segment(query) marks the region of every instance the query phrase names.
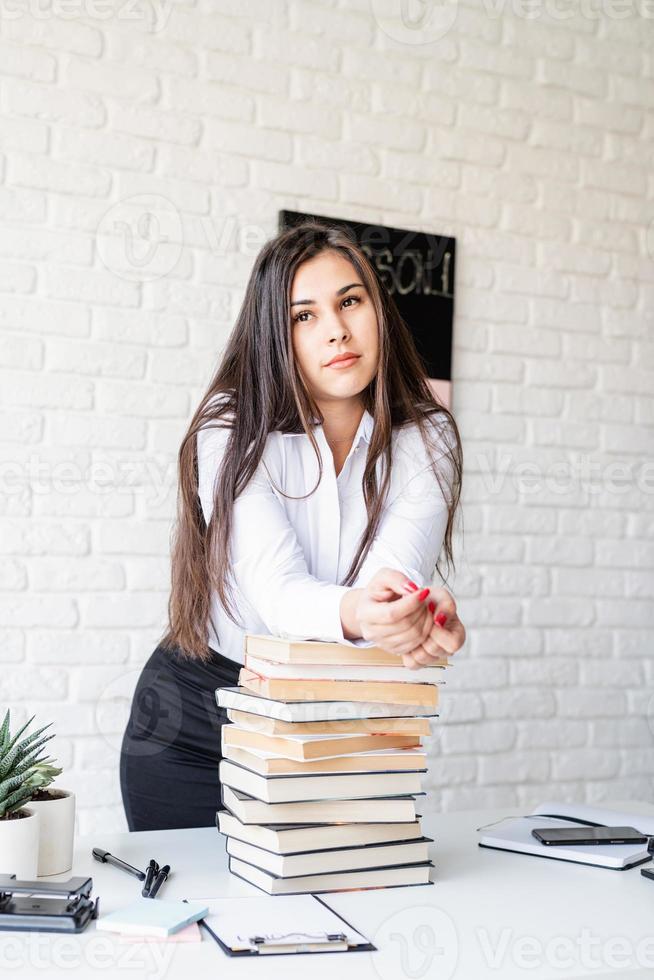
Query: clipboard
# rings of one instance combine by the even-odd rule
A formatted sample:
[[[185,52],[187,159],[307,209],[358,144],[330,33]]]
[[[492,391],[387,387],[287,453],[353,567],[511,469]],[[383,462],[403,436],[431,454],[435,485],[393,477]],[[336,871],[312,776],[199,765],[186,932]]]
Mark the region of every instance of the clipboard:
[[[200,926],[220,947],[225,954],[232,957],[272,955],[297,955],[327,952],[350,952],[377,951],[373,944],[318,896],[310,894],[297,896],[229,897],[201,899],[210,907],[210,914],[198,921]]]

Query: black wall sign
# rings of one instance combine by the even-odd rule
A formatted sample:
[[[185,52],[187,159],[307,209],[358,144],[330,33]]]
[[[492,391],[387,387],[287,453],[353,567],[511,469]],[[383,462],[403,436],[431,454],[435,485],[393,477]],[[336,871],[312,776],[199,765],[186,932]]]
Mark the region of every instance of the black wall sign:
[[[299,212],[282,210],[278,214],[280,231],[312,218],[345,229],[367,255],[379,278],[391,293],[402,317],[410,330],[434,392],[448,408],[451,404],[451,374],[455,265],[455,239],[450,237]]]

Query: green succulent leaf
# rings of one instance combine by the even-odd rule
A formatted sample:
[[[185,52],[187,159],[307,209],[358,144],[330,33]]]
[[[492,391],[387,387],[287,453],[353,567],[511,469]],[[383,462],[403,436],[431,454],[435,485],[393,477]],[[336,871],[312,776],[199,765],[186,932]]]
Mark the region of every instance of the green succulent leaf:
[[[33,715],[12,738],[10,743],[6,746],[6,751],[9,751],[12,747],[18,740],[22,734],[28,727],[34,719],[35,715]],[[41,731],[43,731],[53,723],[50,723],[29,737],[29,738],[33,738],[39,735]]]
[[[7,709],[0,731],[0,753],[3,754],[9,739],[10,710]]]
[[[29,791],[27,793],[22,788],[0,803],[0,818],[18,810],[27,803],[30,797]]]
[[[23,784],[25,780],[22,774],[17,774],[4,780],[0,785],[0,800],[5,800],[15,789]]]
[[[39,732],[35,732],[33,736],[16,745],[14,745],[0,763],[0,777],[1,779],[12,766],[21,762],[29,755],[36,751],[50,739],[54,737],[54,733],[44,737],[34,744],[33,739],[38,736]]]
[[[45,754],[45,744],[54,737],[54,733],[43,735],[52,722],[24,737],[24,733],[33,720],[35,715],[12,736],[10,730],[10,712],[8,708],[0,727],[0,819],[6,818],[27,803],[35,793],[49,785],[63,770],[55,765],[55,759]]]
[[[35,739],[39,737],[41,733],[51,726],[51,722],[36,731],[32,733],[19,743],[23,745],[32,743]],[[15,744],[19,742],[19,737],[25,730],[33,719],[30,719],[20,730],[11,740],[7,747],[7,751],[11,750]]]

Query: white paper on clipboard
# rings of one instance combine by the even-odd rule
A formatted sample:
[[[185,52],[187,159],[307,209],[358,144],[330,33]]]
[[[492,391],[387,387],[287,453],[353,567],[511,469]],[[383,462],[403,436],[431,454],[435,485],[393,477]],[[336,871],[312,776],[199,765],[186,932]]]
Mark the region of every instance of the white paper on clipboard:
[[[235,952],[242,950],[256,951],[256,946],[251,941],[253,936],[261,937],[268,946],[302,945],[321,942],[328,935],[343,934],[348,947],[367,946],[370,941],[354,929],[321,901],[312,895],[292,896],[236,896],[195,899],[209,906],[209,913],[202,920],[228,948]]]

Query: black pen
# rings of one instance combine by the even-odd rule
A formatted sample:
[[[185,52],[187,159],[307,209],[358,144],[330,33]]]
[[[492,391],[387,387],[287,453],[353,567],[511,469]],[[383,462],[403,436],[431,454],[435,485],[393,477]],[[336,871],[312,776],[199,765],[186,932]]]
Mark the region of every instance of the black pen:
[[[93,848],[92,853],[94,858],[102,863],[109,863],[135,877],[142,881],[147,877],[145,873],[112,855],[107,851],[100,848]]]
[[[152,886],[153,880],[159,871],[159,866],[155,859],[150,859],[146,872],[144,884],[142,890],[142,897],[149,897],[149,892]]]
[[[154,881],[147,897],[154,898],[161,886],[167,878],[170,871],[170,866],[165,864],[159,871]]]

